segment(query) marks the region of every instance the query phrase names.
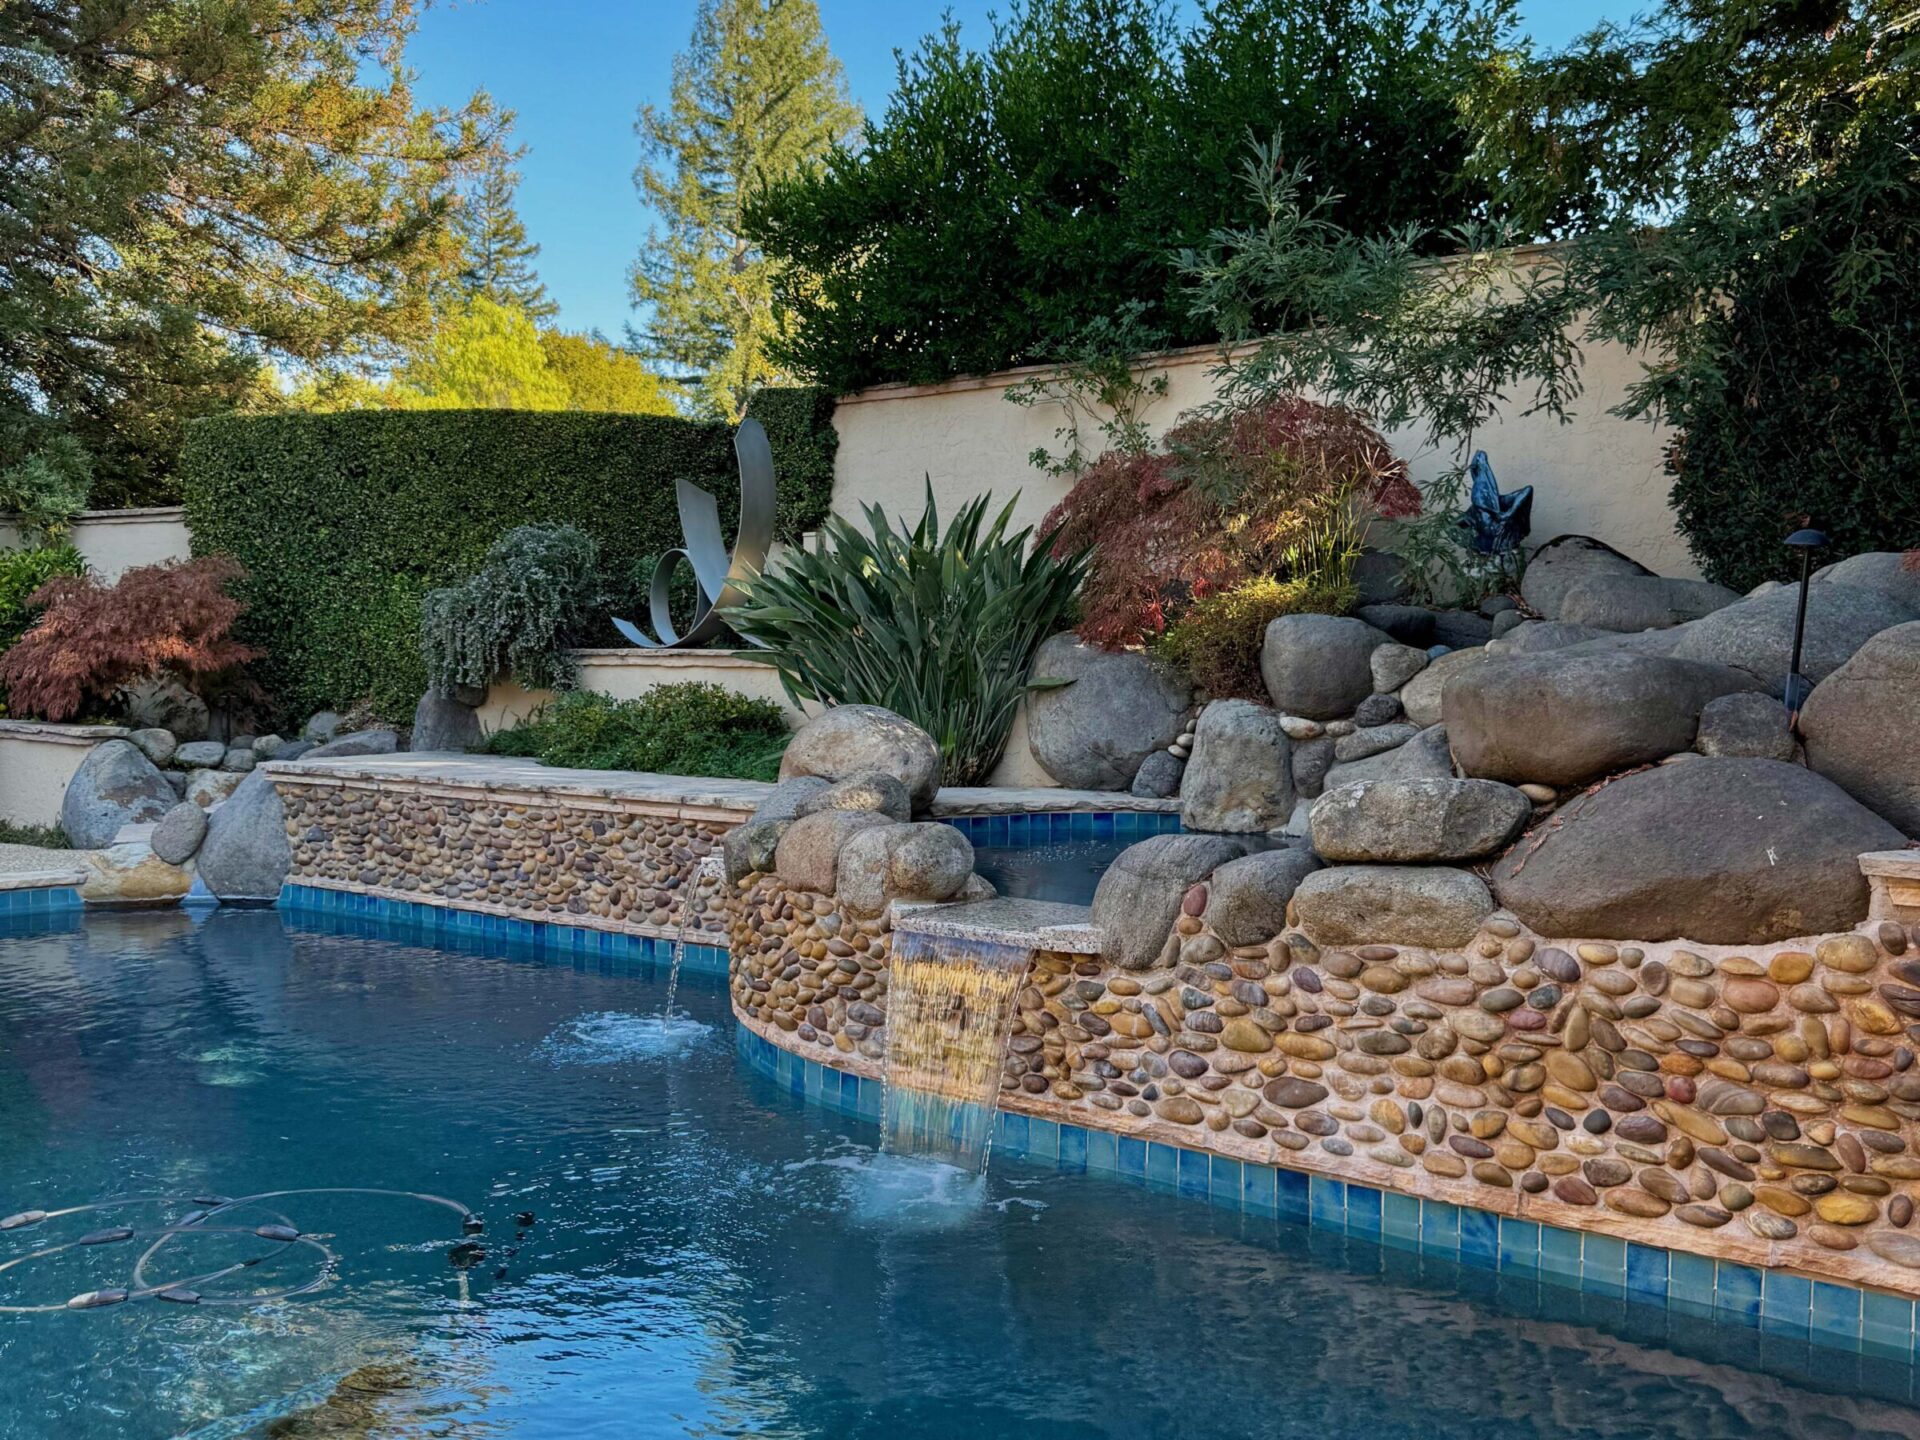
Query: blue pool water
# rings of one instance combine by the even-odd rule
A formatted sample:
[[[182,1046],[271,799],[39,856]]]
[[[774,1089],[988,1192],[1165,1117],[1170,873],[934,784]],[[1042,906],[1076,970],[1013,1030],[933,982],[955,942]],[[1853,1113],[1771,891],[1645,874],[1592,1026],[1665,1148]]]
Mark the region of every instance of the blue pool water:
[[[975,845],[975,872],[994,885],[1002,896],[1090,905],[1100,877],[1122,850],[1135,841],[1133,840],[1069,840],[1019,845]]]
[[[1314,1440],[1639,1440],[1643,1437],[1887,1437],[1920,1434],[1909,1369],[1776,1336],[1480,1272],[1092,1177],[997,1162],[979,1183],[874,1156],[874,1126],[806,1105],[737,1056],[718,980],[682,977],[690,1024],[657,1025],[665,972],[650,963],[549,956],[499,943],[435,949],[366,925],[224,910],[197,922],[180,911],[90,918],[66,933],[0,932],[0,1214],[121,1196],[365,1185],[431,1192],[468,1202],[487,1218],[486,1259],[463,1271],[448,1263],[458,1218],[433,1208],[350,1196],[281,1202],[343,1257],[337,1278],[317,1294],[256,1310],[133,1304],[86,1312],[0,1317],[0,1437],[477,1436],[922,1437],[1310,1437]],[[108,1244],[0,1272],[0,1305],[30,1303],[124,1281],[133,1247]],[[90,1215],[0,1234],[0,1261],[111,1222]],[[247,1285],[298,1283],[312,1268],[291,1254],[249,1273]]]

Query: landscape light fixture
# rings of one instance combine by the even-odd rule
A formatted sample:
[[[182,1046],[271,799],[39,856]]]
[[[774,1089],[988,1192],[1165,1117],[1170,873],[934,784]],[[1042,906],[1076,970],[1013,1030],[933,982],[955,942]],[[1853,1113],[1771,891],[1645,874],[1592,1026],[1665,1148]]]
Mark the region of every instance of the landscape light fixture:
[[[1799,713],[1812,689],[1812,683],[1801,672],[1805,623],[1810,587],[1813,553],[1829,543],[1826,534],[1816,529],[1802,528],[1789,535],[1783,543],[1791,550],[1799,553],[1799,593],[1790,665],[1785,684],[1784,698],[1788,714],[1790,732],[1797,729]]]

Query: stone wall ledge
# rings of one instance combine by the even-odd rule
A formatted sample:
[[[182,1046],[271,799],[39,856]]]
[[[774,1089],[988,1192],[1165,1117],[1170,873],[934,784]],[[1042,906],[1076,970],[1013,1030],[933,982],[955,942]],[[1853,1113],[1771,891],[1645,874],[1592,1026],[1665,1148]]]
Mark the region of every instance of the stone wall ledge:
[[[85,883],[89,877],[89,871],[76,868],[35,871],[0,872],[0,891],[13,891],[78,887]]]
[[[124,738],[132,732],[126,727],[108,724],[66,724],[22,719],[0,718],[0,739],[36,740],[48,743],[90,747],[107,740]]]
[[[894,932],[1003,945],[1012,948],[1098,956],[1102,942],[1100,931],[1089,922],[1089,907],[1044,901],[1005,897],[961,904],[895,902],[891,911]]]
[[[1920,848],[1897,851],[1873,852],[1860,856],[1860,867],[1870,883],[1869,918],[1911,924],[1920,923]]]

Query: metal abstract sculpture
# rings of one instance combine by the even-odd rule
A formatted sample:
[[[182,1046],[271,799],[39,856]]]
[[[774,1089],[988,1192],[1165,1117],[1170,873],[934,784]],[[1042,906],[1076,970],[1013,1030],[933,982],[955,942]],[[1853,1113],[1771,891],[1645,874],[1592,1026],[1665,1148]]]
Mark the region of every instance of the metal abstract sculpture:
[[[1527,486],[1509,494],[1501,493],[1485,451],[1475,451],[1469,466],[1470,498],[1468,509],[1460,516],[1460,523],[1469,533],[1474,549],[1483,554],[1497,555],[1516,550],[1530,531],[1533,487]]]
[[[658,639],[648,636],[628,620],[613,618],[614,627],[633,644],[644,648],[694,648],[715,637],[725,628],[724,609],[745,599],[744,584],[760,574],[766,562],[773,537],[776,499],[775,477],[769,442],[763,427],[751,418],[742,421],[733,440],[740,480],[740,519],[731,553],[724,541],[717,503],[709,492],[685,480],[676,480],[676,495],[685,546],[663,554],[654,569],[649,589],[649,614]],[[695,616],[686,634],[678,634],[671,620],[668,585],[680,559],[686,559],[694,573],[700,596]]]

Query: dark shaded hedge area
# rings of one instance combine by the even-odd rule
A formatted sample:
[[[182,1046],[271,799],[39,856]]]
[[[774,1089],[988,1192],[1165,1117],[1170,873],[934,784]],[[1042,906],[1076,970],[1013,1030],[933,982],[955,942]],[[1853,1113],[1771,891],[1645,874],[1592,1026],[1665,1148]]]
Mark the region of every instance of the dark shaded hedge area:
[[[538,522],[573,524],[598,540],[613,606],[631,617],[644,614],[645,573],[655,555],[682,544],[673,481],[684,477],[712,491],[731,534],[739,494],[729,426],[667,417],[486,410],[221,417],[192,424],[181,460],[184,501],[196,553],[230,554],[245,566],[243,637],[268,653],[253,669],[276,711],[288,719],[366,701],[383,718],[407,721],[426,684],[417,631],[423,595],[469,574],[492,542],[514,526]],[[769,432],[780,489],[778,520],[783,539],[817,526],[829,505],[835,447],[831,396],[812,388],[763,391],[750,408]],[[575,644],[624,644],[604,618]]]

